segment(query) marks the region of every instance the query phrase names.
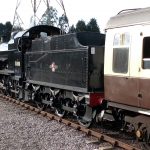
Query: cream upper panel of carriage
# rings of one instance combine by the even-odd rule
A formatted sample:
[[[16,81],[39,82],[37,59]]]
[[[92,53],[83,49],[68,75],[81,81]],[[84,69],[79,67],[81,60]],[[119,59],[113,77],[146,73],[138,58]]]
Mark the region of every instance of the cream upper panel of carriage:
[[[109,20],[106,27],[106,34],[105,53],[105,72],[104,70],[105,75],[110,75],[127,76],[145,78],[150,78],[150,7],[146,8],[127,11],[123,11]]]
[[[138,77],[141,64],[142,55],[143,41],[143,36],[142,34],[143,26],[139,25],[135,25],[137,26],[132,26],[117,28],[107,30],[106,36],[105,51],[105,74],[111,75],[126,76],[133,76]]]

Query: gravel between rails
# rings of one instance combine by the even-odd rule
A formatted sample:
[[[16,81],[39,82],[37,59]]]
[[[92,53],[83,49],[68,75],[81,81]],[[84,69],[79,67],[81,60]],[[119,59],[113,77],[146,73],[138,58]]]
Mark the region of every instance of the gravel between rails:
[[[54,120],[50,120],[31,111],[25,110],[25,108],[20,107],[15,104],[4,101],[0,99],[0,150],[94,150],[99,149],[100,145],[95,143],[88,143],[87,141],[93,140],[93,137],[88,137],[85,133],[81,132],[78,131]],[[102,143],[103,147],[107,143]]]

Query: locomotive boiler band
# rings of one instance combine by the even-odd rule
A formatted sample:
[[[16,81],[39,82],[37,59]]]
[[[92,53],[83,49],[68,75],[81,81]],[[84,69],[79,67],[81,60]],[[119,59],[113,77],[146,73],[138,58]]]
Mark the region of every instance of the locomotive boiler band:
[[[49,107],[53,109],[57,115],[62,117],[67,114],[70,113],[77,117],[79,123],[87,128],[95,121],[101,121],[111,115],[114,121],[118,124],[120,124],[120,128],[132,127],[138,139],[145,141],[150,144],[150,96],[149,92],[150,82],[150,8],[139,9],[122,11],[108,21],[106,28],[106,35],[99,33],[85,32],[65,34],[61,35],[61,30],[52,26],[42,25],[33,27],[26,31],[19,37],[15,39],[13,44],[9,45],[9,51],[0,51],[0,83],[1,91],[5,94],[18,98],[18,100],[31,101],[35,102],[40,109],[44,109],[45,107]]]

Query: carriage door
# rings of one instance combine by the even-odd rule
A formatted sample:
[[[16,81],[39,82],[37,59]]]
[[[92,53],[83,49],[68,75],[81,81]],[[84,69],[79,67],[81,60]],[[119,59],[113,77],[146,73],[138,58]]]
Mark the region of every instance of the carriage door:
[[[139,103],[140,107],[150,109],[150,26],[146,26],[148,27],[143,27],[144,29],[143,28],[143,33],[141,34],[142,36],[142,54],[141,52],[142,58],[141,65],[139,69],[139,96],[138,94],[139,99]]]
[[[130,78],[130,47],[131,37],[130,32],[123,32],[123,30],[121,30],[117,35],[116,33],[114,37],[113,48],[113,62],[112,66],[113,74],[115,77],[114,79],[116,79],[114,83],[113,84],[114,88],[113,92],[115,96],[116,95],[115,99],[120,103],[128,104],[132,105],[134,104],[136,100],[134,98],[135,93],[134,86],[135,88],[134,82],[132,78]]]

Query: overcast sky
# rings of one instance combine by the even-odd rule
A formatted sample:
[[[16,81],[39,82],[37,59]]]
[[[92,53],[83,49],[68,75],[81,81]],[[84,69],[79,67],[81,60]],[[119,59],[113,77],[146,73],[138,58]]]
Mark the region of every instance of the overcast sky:
[[[150,7],[150,0],[63,0],[68,18],[69,18],[69,24],[72,25],[72,24],[76,25],[77,21],[82,19],[88,23],[88,22],[91,18],[95,18],[96,19],[101,30],[103,32],[104,29],[107,22],[110,17],[115,15],[120,11],[123,9],[138,8],[146,7]],[[14,14],[17,0],[0,0],[0,22],[5,23],[6,21],[10,21],[13,22]],[[18,11],[19,15],[23,21],[26,27],[30,27],[29,26],[30,19],[33,14],[32,9],[31,0],[21,0],[20,7],[19,5]],[[44,10],[46,7],[43,2],[39,8],[39,14],[44,12]],[[59,10],[60,8],[58,4],[55,4],[57,0],[50,0],[51,4],[52,5]],[[39,1],[41,0],[37,0],[37,4]]]

